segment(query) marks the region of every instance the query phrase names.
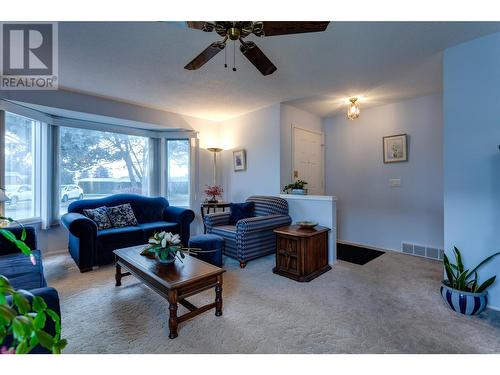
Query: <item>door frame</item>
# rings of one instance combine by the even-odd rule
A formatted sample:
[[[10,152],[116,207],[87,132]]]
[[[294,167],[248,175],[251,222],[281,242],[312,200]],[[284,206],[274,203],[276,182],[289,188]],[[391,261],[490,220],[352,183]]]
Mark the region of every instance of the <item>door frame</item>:
[[[291,169],[289,174],[291,178],[291,181],[295,181],[296,177],[294,177],[295,163],[295,131],[296,129],[322,136],[321,137],[321,170],[323,174],[321,184],[321,189],[324,195],[325,189],[325,136],[324,132],[320,131],[313,130],[301,127],[292,123],[291,126],[291,164],[290,162]]]

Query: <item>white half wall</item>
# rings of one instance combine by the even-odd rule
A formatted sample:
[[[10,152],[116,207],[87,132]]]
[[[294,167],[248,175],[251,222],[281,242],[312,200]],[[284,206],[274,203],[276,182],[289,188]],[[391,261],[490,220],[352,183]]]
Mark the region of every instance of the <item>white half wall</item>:
[[[435,94],[368,109],[361,108],[361,116],[355,121],[348,120],[344,113],[324,120],[326,151],[326,195],[337,196],[337,234],[339,240],[385,249],[401,251],[401,242],[406,242],[439,248],[443,248],[442,137],[442,101],[441,94]],[[387,164],[383,164],[382,137],[403,133],[409,134],[409,162]],[[389,179],[401,179],[401,187],[390,187]]]
[[[444,54],[444,234],[446,254],[453,259],[452,250],[455,245],[461,250],[465,266],[471,269],[488,256],[500,250],[500,103],[500,32],[447,49]],[[480,283],[493,275],[500,275],[500,256],[479,270]],[[490,307],[500,310],[500,283],[498,279],[489,290]]]
[[[224,199],[231,202],[241,202],[251,195],[279,195],[280,191],[280,104],[275,104],[226,121],[221,122],[221,137],[223,141],[222,163],[221,172],[224,191]],[[244,171],[233,171],[233,151],[246,149],[247,169]]]

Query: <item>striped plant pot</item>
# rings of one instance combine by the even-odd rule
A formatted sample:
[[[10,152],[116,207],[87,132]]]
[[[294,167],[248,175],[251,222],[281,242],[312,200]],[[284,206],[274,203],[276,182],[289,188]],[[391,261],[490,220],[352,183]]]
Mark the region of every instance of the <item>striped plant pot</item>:
[[[465,315],[476,315],[480,313],[485,309],[488,302],[487,291],[480,293],[474,293],[462,291],[449,287],[443,282],[441,285],[441,294],[444,300],[452,310]]]

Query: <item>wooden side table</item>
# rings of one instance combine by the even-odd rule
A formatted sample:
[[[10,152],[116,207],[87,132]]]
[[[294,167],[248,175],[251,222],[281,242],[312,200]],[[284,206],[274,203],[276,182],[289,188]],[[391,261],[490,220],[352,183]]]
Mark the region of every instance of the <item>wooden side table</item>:
[[[205,203],[201,203],[201,216],[204,228],[204,232],[206,235],[206,227],[204,222],[205,212],[205,208],[206,210],[206,214],[210,214],[210,209],[213,209],[213,213],[215,213],[216,212],[218,208],[222,208],[222,211],[225,212],[225,209],[229,207],[231,203],[225,202],[221,202],[213,203],[203,202]]]
[[[328,233],[330,229],[325,227],[317,226],[311,229],[302,229],[297,225],[291,225],[278,228],[273,231],[277,234],[276,249],[276,265],[273,269],[273,273],[281,275],[300,282],[307,282],[330,270],[331,266],[328,263]]]

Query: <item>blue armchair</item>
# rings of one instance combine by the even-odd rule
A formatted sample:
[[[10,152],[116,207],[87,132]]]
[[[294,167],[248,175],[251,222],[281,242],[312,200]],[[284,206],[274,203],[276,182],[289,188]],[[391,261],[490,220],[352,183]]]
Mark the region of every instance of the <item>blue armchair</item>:
[[[235,225],[229,225],[230,212],[213,213],[205,216],[205,224],[207,229],[207,233],[217,234],[225,239],[225,255],[229,256],[238,260],[241,268],[245,268],[247,261],[263,256],[274,253],[276,245],[276,236],[273,230],[281,226],[289,225],[292,221],[288,213],[288,205],[287,201],[278,197],[266,196],[250,196],[245,202],[254,202],[254,217],[239,220]]]
[[[93,266],[108,264],[114,262],[113,250],[120,248],[138,245],[147,243],[149,237],[158,231],[167,231],[180,235],[182,244],[187,245],[190,235],[190,225],[195,216],[193,210],[170,206],[168,201],[162,197],[151,198],[133,194],[117,194],[105,198],[80,200],[69,204],[68,213],[62,216],[61,220],[69,232],[69,252],[82,273],[91,270]],[[96,223],[83,214],[83,209],[105,206],[110,207],[119,205],[129,203],[139,224],[134,226],[98,230]]]
[[[53,288],[47,287],[47,283],[44,276],[40,250],[37,249],[36,233],[34,227],[26,227],[26,238],[25,243],[31,248],[36,260],[36,265],[32,264],[28,256],[22,254],[18,248],[11,242],[0,235],[0,274],[8,278],[12,286],[17,289],[28,290],[31,294],[43,298],[49,308],[56,312],[60,317],[60,306],[58,292]],[[55,334],[55,326],[51,319],[47,319],[46,325],[44,330],[53,335]],[[30,353],[39,354],[49,353],[51,352],[39,345]],[[21,227],[8,228],[18,239],[21,238]],[[7,337],[3,345],[9,345],[12,339],[11,337]]]

